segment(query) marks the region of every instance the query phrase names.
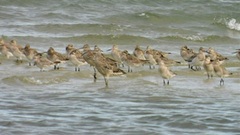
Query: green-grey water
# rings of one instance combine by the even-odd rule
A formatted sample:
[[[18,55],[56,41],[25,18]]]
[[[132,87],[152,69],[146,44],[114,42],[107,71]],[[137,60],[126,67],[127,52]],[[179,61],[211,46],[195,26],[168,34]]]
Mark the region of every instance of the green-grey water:
[[[80,48],[87,43],[92,47],[97,44],[104,52],[109,54],[108,50],[113,44],[117,44],[121,50],[127,49],[131,53],[136,45],[140,45],[142,49],[146,49],[147,45],[151,44],[152,48],[173,53],[168,57],[183,62],[170,68],[178,75],[171,79],[169,86],[163,86],[162,79],[158,73],[157,69],[151,70],[146,66],[133,69],[133,73],[129,73],[125,75],[111,77],[109,81],[109,88],[105,88],[103,77],[99,73],[97,82],[93,81],[93,69],[86,65],[82,67],[80,72],[75,72],[73,66],[69,63],[62,64],[60,70],[49,69],[45,72],[40,72],[36,66],[29,66],[26,60],[21,64],[17,64],[14,57],[7,59],[0,54],[0,94],[0,134],[9,135],[22,134],[27,135],[34,134],[175,134],[240,134],[239,124],[240,110],[238,105],[240,97],[239,87],[240,81],[240,62],[233,53],[236,49],[240,49],[240,16],[239,1],[229,0],[204,0],[200,1],[190,0],[174,0],[168,1],[160,0],[120,0],[112,0],[108,1],[102,0],[75,0],[71,1],[63,0],[43,0],[39,1],[29,0],[0,0],[0,33],[3,39],[7,41],[14,39],[23,46],[28,43],[34,48],[41,52],[47,51],[49,47],[53,47],[58,51],[64,53],[68,43]],[[187,45],[195,50],[201,46],[206,48],[211,47],[230,59],[224,65],[233,75],[225,78],[225,86],[219,86],[220,78],[216,76],[209,80],[203,70],[195,72],[188,69],[180,55],[180,49],[182,45]],[[128,71],[125,66],[123,70]]]

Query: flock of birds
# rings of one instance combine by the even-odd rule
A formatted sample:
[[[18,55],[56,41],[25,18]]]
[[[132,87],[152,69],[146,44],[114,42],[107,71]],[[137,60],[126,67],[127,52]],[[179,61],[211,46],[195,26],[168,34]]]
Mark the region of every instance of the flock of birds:
[[[107,56],[96,44],[92,50],[88,44],[86,44],[80,48],[75,48],[72,44],[66,45],[66,53],[61,53],[56,51],[51,47],[45,52],[39,52],[28,44],[24,47],[20,45],[14,40],[7,42],[0,38],[0,52],[5,58],[15,57],[17,62],[22,62],[24,58],[29,62],[29,66],[34,65],[41,69],[39,71],[44,71],[47,67],[52,66],[55,70],[59,69],[59,66],[66,61],[70,61],[75,67],[75,71],[80,71],[80,67],[84,65],[88,64],[93,68],[94,72],[93,76],[95,82],[97,78],[96,74],[97,70],[104,78],[106,87],[108,86],[108,81],[110,76],[115,75],[121,75],[126,73],[122,68],[125,66],[129,67],[127,72],[133,72],[133,67],[137,67],[145,65],[149,65],[149,69],[154,69],[158,64],[158,70],[163,79],[163,85],[169,85],[169,80],[177,74],[170,70],[170,66],[177,64],[181,64],[181,62],[168,58],[169,53],[154,49],[151,48],[151,46],[147,46],[146,50],[143,50],[137,45],[132,53],[130,53],[126,50],[120,50],[117,45],[113,45],[113,47],[107,51],[111,51],[111,57]],[[190,69],[195,71],[199,70],[203,67],[207,74],[208,78],[211,78],[215,74],[220,77],[220,85],[224,85],[224,81],[223,78],[232,74],[226,70],[223,64],[228,58],[224,56],[217,52],[211,47],[206,50],[202,47],[199,48],[198,53],[186,46],[182,46],[180,50],[180,54],[183,59],[187,62]],[[237,49],[235,53],[238,59],[240,60],[240,49]]]

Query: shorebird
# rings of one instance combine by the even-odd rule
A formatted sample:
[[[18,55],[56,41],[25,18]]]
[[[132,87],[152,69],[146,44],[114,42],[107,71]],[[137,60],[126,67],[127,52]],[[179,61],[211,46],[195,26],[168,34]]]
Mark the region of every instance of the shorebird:
[[[66,53],[68,58],[69,56],[69,54],[73,51],[76,53],[74,54],[78,56],[76,57],[82,57],[82,53],[79,49],[75,48],[72,44],[68,44],[66,48]]]
[[[207,55],[204,61],[203,66],[207,74],[209,80],[210,76],[212,79],[214,72],[214,68],[210,57],[208,56]]]
[[[68,57],[70,61],[75,67],[75,71],[80,71],[80,66],[86,65],[88,63],[83,59],[82,55],[80,56],[77,55],[76,51],[72,51],[68,56]]]
[[[152,51],[147,50],[145,53],[146,60],[150,61],[149,62],[149,68],[151,69],[155,69],[155,65],[157,65],[157,63],[152,53],[150,52]]]
[[[116,63],[113,63],[110,61],[103,55],[98,52],[94,56],[94,60],[95,66],[98,71],[104,78],[106,87],[108,87],[108,81],[110,76],[113,75],[118,75],[127,74],[124,71],[119,68],[118,68]]]
[[[0,39],[0,50],[1,54],[7,58],[7,59],[11,57],[12,56],[14,55],[10,52],[10,48],[9,44],[5,43],[3,39]]]
[[[147,61],[149,60],[143,60],[139,59],[133,55],[129,54],[130,53],[126,50],[122,52],[121,58],[124,63],[128,66],[128,72],[132,72],[132,67],[138,67],[143,65],[149,62]]]
[[[160,58],[159,58],[157,62],[158,62],[159,66],[159,69],[158,70],[163,79],[163,84],[166,85],[165,79],[166,81],[167,79],[167,85],[169,85],[169,79],[175,76],[176,76],[176,74],[170,70],[169,69]]]
[[[16,46],[19,50],[23,50],[23,49],[22,45],[18,44],[16,40],[11,40],[10,43],[10,47],[12,45]]]
[[[11,40],[10,43],[10,50],[13,55],[17,58],[17,62],[21,62],[22,64],[22,59],[26,57],[25,56],[23,53],[23,49],[22,46],[17,44],[16,40]]]
[[[102,51],[98,46],[99,45],[95,45],[94,48],[95,53],[96,52],[103,53],[103,49]]]
[[[70,61],[75,67],[75,71],[80,71],[80,66],[88,64],[87,63],[83,58],[83,52],[79,51],[81,50],[75,48],[72,44],[68,44],[66,48],[66,50],[67,56]]]
[[[144,55],[144,51],[139,47],[141,46],[137,45],[136,46],[133,52],[133,54],[134,56],[141,60],[146,60],[145,56]]]
[[[39,53],[35,55],[33,59],[34,63],[34,65],[36,65],[39,69],[40,67],[40,71],[44,71],[44,69],[51,66],[55,66],[57,64],[51,61],[45,57],[43,57],[41,53]]]
[[[158,50],[152,49],[151,50],[150,46],[148,46],[146,51],[145,52],[145,56],[146,58],[149,62],[149,69],[150,67],[150,70],[152,65],[154,69],[155,68],[155,64],[156,65],[159,58],[163,61],[164,61],[165,65],[169,66],[177,64],[179,64],[182,62],[176,61],[167,57],[169,53],[170,54],[172,53],[163,52]]]
[[[54,48],[50,47],[47,52],[47,58],[51,61],[57,64],[54,66],[54,69],[59,69],[59,64],[62,63],[66,62],[68,60],[67,56],[60,53],[54,50]]]
[[[23,53],[26,57],[29,63],[29,66],[31,66],[32,61],[33,63],[34,56],[38,54],[38,51],[37,53],[36,49],[31,48],[29,44],[26,44],[26,45],[23,50]]]
[[[238,51],[234,52],[232,53],[236,53],[236,57],[240,60],[240,49],[235,49]]]
[[[177,64],[181,64],[181,62],[174,60],[164,56],[165,55],[161,55],[163,54],[159,52],[156,52],[154,56],[153,56],[156,61],[160,58],[164,63],[166,66],[171,66]]]
[[[210,47],[208,50],[209,55],[211,59],[212,61],[213,59],[213,61],[218,59],[221,65],[222,64],[223,64],[225,60],[229,60],[227,59],[229,58],[225,57],[214,50],[214,48]]]
[[[67,56],[74,50],[77,48],[74,48],[73,44],[68,44],[65,49],[66,51]]]
[[[122,51],[118,49],[118,46],[117,45],[113,45],[112,47],[113,48],[109,50],[111,50],[111,55],[113,58],[113,59],[117,61],[118,65],[119,68],[122,63],[123,66],[122,58],[121,60],[121,55]]]
[[[97,78],[96,74],[96,70],[95,66],[94,57],[96,53],[92,50],[91,49],[89,45],[87,44],[86,44],[82,47],[83,51],[83,58],[92,68],[93,66],[94,73],[93,77],[94,75],[94,81],[95,83]]]
[[[221,78],[220,81],[220,85],[224,85],[224,80],[223,79],[224,77],[228,77],[228,76],[233,74],[231,72],[230,74],[222,64],[221,66],[221,63],[217,58],[213,63],[213,65],[214,71],[217,76]]]
[[[197,53],[196,57],[194,57],[190,63],[191,67],[192,70],[196,71],[197,70],[201,70],[201,68],[203,65],[205,58],[205,51],[203,47],[200,47],[199,50],[198,55]],[[193,66],[195,66],[195,69],[193,69]]]
[[[153,49],[152,48],[150,45],[148,45],[145,51],[146,54],[146,50],[147,51],[153,55],[158,54],[160,54],[164,57],[166,57],[170,54],[172,53],[168,52],[164,52],[159,50]]]
[[[190,49],[186,46],[182,46],[180,50],[180,54],[183,59],[187,62],[188,62],[188,66],[190,69],[190,63],[192,60],[192,59],[196,57],[197,53],[195,52],[191,49]]]

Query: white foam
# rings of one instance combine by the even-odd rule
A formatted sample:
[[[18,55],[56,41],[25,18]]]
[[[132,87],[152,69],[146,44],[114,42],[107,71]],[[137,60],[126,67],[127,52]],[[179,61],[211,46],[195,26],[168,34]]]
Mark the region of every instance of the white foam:
[[[237,22],[236,19],[233,18],[231,19],[227,22],[226,23],[227,27],[234,30],[240,31],[240,23]]]

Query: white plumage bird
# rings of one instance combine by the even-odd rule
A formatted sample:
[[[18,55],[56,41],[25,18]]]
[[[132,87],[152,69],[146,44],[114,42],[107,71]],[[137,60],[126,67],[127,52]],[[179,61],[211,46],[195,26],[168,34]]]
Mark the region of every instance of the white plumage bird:
[[[158,59],[159,69],[158,70],[163,79],[163,84],[166,85],[165,79],[166,81],[167,79],[167,85],[169,85],[169,79],[177,75],[169,69],[164,63],[161,59]]]

